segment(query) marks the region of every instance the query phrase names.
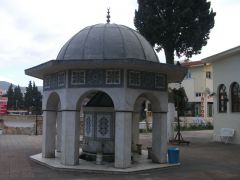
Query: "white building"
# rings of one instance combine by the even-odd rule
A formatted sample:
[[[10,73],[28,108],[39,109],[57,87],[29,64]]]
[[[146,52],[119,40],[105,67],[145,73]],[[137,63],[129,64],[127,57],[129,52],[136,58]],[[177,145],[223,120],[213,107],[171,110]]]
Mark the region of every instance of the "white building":
[[[239,88],[240,80],[240,46],[233,48],[217,54],[206,58],[202,60],[204,63],[212,65],[213,72],[213,76],[214,108],[214,134],[219,135],[220,128],[232,128],[235,130],[235,134],[232,140],[233,143],[240,144],[240,86]],[[219,136],[215,136],[213,140],[219,140]]]
[[[203,117],[204,119],[211,118],[212,116],[213,98],[209,95],[211,94],[213,90],[212,73],[212,66],[201,61],[196,61],[192,62],[185,62],[181,64],[183,66],[188,68],[188,73],[185,78],[182,82],[182,86],[183,86],[186,92],[188,99],[188,101],[191,107],[189,112],[189,116],[198,117]]]
[[[184,87],[186,94],[188,98],[188,105],[184,119],[185,124],[186,123],[197,123],[195,124],[203,123],[212,122],[213,118],[212,119],[213,113],[213,98],[211,95],[212,91],[213,93],[212,66],[209,64],[205,63],[201,61],[186,61],[180,64],[183,66],[187,68],[188,72],[181,84],[182,87]],[[170,87],[173,88],[179,88],[180,84],[171,84]]]

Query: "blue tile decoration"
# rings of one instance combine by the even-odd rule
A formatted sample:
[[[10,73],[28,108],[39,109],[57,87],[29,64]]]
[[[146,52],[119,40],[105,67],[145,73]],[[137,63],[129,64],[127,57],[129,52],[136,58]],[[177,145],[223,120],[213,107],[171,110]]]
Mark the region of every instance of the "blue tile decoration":
[[[66,73],[64,72],[60,72],[52,74],[51,74],[44,77],[43,82],[44,87],[43,88],[44,91],[48,90],[52,90],[56,89],[65,88],[66,86]]]
[[[93,138],[94,136],[94,123],[93,114],[91,113],[85,113],[84,116],[84,136],[86,137]]]
[[[95,140],[110,140],[114,139],[114,113],[112,112],[84,112],[84,138]]]
[[[117,69],[79,69],[79,71],[85,71],[85,84],[76,85],[72,84],[71,83],[71,78],[72,71],[77,71],[77,69],[75,70],[69,70],[69,74],[68,87],[72,88],[79,87],[112,87],[110,88],[119,87],[123,87],[123,70]],[[107,74],[107,72],[110,70],[120,70],[120,79],[119,83],[108,83],[106,82]],[[112,76],[116,75],[114,74],[112,74]],[[112,77],[113,80],[115,77]]]
[[[60,72],[48,75],[44,77],[44,91],[49,90],[59,89],[62,88],[66,88],[66,87],[67,83],[69,88],[94,87],[119,88],[124,87],[124,70],[122,69],[75,69],[73,70],[69,70],[68,73],[68,83],[64,80],[66,79],[66,74],[62,72]],[[149,72],[134,70],[127,70],[127,86],[128,88],[153,90],[166,91],[167,89],[167,76],[164,74],[156,72]],[[84,77],[85,79],[84,83],[80,84],[72,84],[71,81],[72,71],[84,71],[85,73]],[[108,73],[109,71],[110,70],[119,70],[120,72],[120,79],[119,84],[116,79],[119,75],[115,73]],[[61,84],[57,83],[59,82],[59,75],[61,75],[61,80],[62,78]],[[109,82],[114,82],[112,83]]]
[[[112,123],[113,121],[111,113],[99,113],[101,112],[97,113],[96,122],[97,120],[96,131],[96,138],[99,139],[99,138],[102,139],[111,139],[111,137],[112,133],[111,133],[113,130],[113,123]]]
[[[99,133],[103,136],[104,136],[108,133],[109,129],[109,121],[104,117],[102,117],[99,121],[99,125],[98,130],[99,128]]]
[[[166,91],[167,87],[167,84],[166,75],[164,74],[153,72],[149,72],[132,70],[128,70],[127,73],[127,86],[128,88],[141,89],[155,90]]]

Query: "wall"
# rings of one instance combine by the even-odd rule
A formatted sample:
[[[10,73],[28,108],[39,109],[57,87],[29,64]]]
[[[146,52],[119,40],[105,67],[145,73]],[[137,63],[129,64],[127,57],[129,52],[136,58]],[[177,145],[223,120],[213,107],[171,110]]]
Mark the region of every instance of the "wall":
[[[240,85],[240,73],[239,69],[240,65],[240,55],[234,55],[236,56],[232,56],[225,59],[220,59],[214,62],[213,65],[213,73],[214,71],[213,78],[213,91],[215,92],[214,101],[214,134],[218,136],[214,136],[214,140],[219,141],[219,135],[218,137],[221,128],[231,128],[235,129],[235,135],[232,142],[238,144],[240,144],[240,112],[236,112],[232,113],[230,107],[231,109],[230,90],[230,86],[232,82],[238,82]],[[224,84],[226,86],[228,98],[229,100],[227,104],[227,112],[225,113],[219,113],[218,110],[218,88],[220,84]]]
[[[0,129],[2,129],[2,133],[5,134],[20,134],[31,135],[35,135],[36,133],[36,121],[37,123],[37,135],[43,134],[42,133],[42,116],[28,115],[1,115],[0,118]]]
[[[188,101],[191,102],[200,102],[200,100],[201,98],[195,96],[195,94],[196,92],[203,93],[207,87],[210,91],[211,94],[213,90],[213,83],[212,79],[210,79],[206,78],[206,72],[208,71],[212,72],[212,66],[210,65],[201,65],[199,66],[188,67],[188,71],[191,72],[191,78],[184,79],[182,82],[182,85],[184,88],[188,97]]]

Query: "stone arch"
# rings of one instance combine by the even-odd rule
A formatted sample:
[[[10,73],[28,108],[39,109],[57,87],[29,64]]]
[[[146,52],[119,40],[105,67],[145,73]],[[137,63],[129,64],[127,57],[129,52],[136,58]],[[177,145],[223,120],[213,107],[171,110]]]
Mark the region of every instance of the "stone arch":
[[[141,105],[144,100],[149,100],[151,104],[152,122],[152,150],[151,157],[153,162],[160,163],[165,163],[166,161],[167,147],[167,112],[164,111],[161,106],[161,98],[164,102],[164,96],[165,94],[150,92],[143,92],[135,99],[133,116],[132,121],[132,136],[133,146],[137,144],[139,140],[139,133],[133,130],[138,130],[138,126],[139,114],[141,111]],[[134,147],[131,148],[134,149]]]
[[[80,138],[82,141],[81,145],[82,151],[82,155],[79,157],[91,160],[96,155],[97,151],[102,151],[103,156],[103,160],[111,160],[111,153],[112,155],[112,161],[114,158],[114,142],[115,132],[114,134],[115,117],[114,108],[115,106],[113,98],[112,99],[111,94],[106,91],[97,89],[91,89],[81,94],[76,104],[76,121],[80,122],[79,128],[78,126],[76,130],[80,132]],[[106,118],[108,127],[107,133],[99,137],[98,128],[101,119],[97,119],[104,115]],[[93,128],[88,128],[89,131],[94,131],[93,133],[91,132],[86,133],[86,121],[88,120],[92,122],[87,124]],[[106,98],[107,96],[107,102],[102,102],[101,98],[102,94]],[[98,141],[97,139],[102,139],[102,142]],[[108,103],[105,107],[103,103]],[[98,107],[96,103],[100,103]],[[86,109],[87,113],[84,112]],[[107,154],[107,156],[104,155]]]
[[[107,91],[100,89],[92,89],[90,90],[89,90],[81,94],[77,102],[76,106],[76,110],[79,111],[81,106],[81,104],[85,98],[86,98],[91,94],[98,92],[102,92],[106,94],[110,97],[113,102],[114,107],[116,107],[116,103],[113,96],[112,95],[112,94]]]
[[[140,126],[145,126],[147,130],[151,129],[152,125],[152,121],[150,120],[152,116],[152,111],[153,112],[159,112],[160,110],[160,103],[155,95],[150,92],[145,92],[138,95],[133,103],[134,103],[133,108],[132,128],[132,149],[133,151],[137,151],[137,144],[139,144],[139,122],[142,118],[143,115],[146,115],[145,120],[143,123],[142,121]],[[145,112],[145,108],[149,108],[150,107],[145,107],[148,101],[150,102],[151,107],[151,111],[147,112]],[[149,117],[148,119],[148,115],[150,115],[151,117]]]
[[[59,102],[61,104],[60,96],[59,96],[57,92],[51,92],[53,93],[49,94],[46,105],[46,110],[49,111],[57,111],[59,106]]]
[[[57,92],[53,92],[49,94],[46,105],[46,109],[44,110],[43,127],[43,145],[42,147],[43,157],[47,158],[51,158],[55,157],[56,143],[56,135],[57,137],[57,146],[59,146],[57,149],[59,152],[61,148],[60,146],[61,138],[61,132],[58,132],[57,134],[57,129],[60,129],[61,125],[61,111],[60,113],[61,107],[61,102],[60,97]]]
[[[140,94],[136,99],[134,102],[134,110],[135,112],[139,112],[140,108],[139,110],[142,101],[147,100],[149,100],[151,102],[152,106],[152,108],[151,106],[153,112],[160,112],[161,109],[160,102],[157,96],[156,97],[153,93],[147,92]]]

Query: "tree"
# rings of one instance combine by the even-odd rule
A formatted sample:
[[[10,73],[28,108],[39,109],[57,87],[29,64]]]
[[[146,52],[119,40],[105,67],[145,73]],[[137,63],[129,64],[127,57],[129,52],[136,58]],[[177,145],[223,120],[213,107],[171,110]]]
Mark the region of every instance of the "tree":
[[[166,58],[166,62],[170,64],[174,64],[174,51],[178,57],[185,56],[188,58],[195,54],[200,54],[202,47],[206,45],[209,38],[210,31],[214,26],[214,18],[216,14],[211,8],[210,10],[211,3],[206,0],[138,0],[138,10],[135,11],[135,17],[134,22],[135,26],[140,33],[148,39],[152,46],[155,46],[157,51],[164,49],[165,56]]]
[[[33,103],[33,110],[35,114],[42,114],[42,96],[40,91],[38,91],[38,87],[36,86],[34,82],[33,83],[32,93]]]
[[[28,111],[34,114],[42,114],[42,95],[40,91],[39,91],[37,86],[36,86],[34,82],[33,81],[33,85],[31,81],[29,81],[29,84],[27,88],[26,86],[25,101],[25,108],[29,110]]]
[[[174,88],[172,91],[174,103],[176,109],[179,115],[180,116],[184,116],[186,107],[187,107],[188,101],[188,99],[184,88],[182,87],[181,87],[178,89]]]
[[[22,94],[20,86],[19,85],[15,87],[14,90],[14,109],[17,109],[15,110],[19,109],[23,109],[24,105],[23,98],[23,94]]]
[[[25,108],[29,111],[31,111],[31,109],[33,105],[33,97],[32,99],[33,95],[33,90],[32,83],[30,80],[27,88],[26,86],[26,89],[24,101]]]
[[[189,141],[185,141],[182,136],[180,130],[180,121],[179,116],[184,116],[185,112],[185,109],[187,105],[188,101],[188,99],[184,88],[182,87],[181,87],[178,89],[174,88],[172,91],[172,96],[175,106],[176,109],[178,114],[177,121],[177,133],[174,139],[175,140],[171,140],[172,143],[184,144],[188,144],[190,143]]]
[[[7,104],[7,109],[13,109],[14,107],[14,95],[13,86],[11,83],[10,85],[7,92],[8,101]]]

